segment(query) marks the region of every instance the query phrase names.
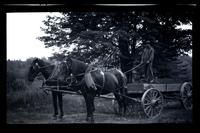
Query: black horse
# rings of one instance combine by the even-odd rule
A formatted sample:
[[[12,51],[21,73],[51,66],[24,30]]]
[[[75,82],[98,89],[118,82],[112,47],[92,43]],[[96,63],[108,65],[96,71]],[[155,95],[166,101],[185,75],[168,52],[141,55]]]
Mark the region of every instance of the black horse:
[[[66,58],[62,63],[63,66],[65,66],[61,73],[56,73],[60,75],[59,76],[55,74],[54,77],[64,76],[69,78],[72,74],[74,78],[75,77],[76,81],[73,85],[76,89],[75,88],[76,92],[78,87],[78,90],[80,90],[86,102],[87,114],[86,120],[92,122],[94,122],[93,114],[95,110],[94,104],[94,100],[95,96],[102,94],[114,93],[115,96],[117,101],[118,101],[120,114],[125,114],[126,110],[126,98],[121,95],[127,95],[126,81],[126,77],[125,76],[121,71],[117,69],[113,69],[103,72],[99,69],[97,69],[93,67],[91,67],[83,62],[75,59],[70,58]],[[37,59],[38,60],[34,60],[30,68],[29,75],[29,80],[33,80],[36,75],[36,74],[33,73],[37,73],[40,71],[45,77],[45,72],[46,74],[48,70],[48,67],[45,67],[45,62],[41,60]],[[92,77],[93,85],[95,86],[89,86],[87,80],[86,75],[90,73],[90,77]],[[49,74],[47,78],[49,77],[51,72],[49,70]],[[63,96],[58,94],[60,93],[57,93],[59,96],[61,97]],[[62,108],[62,104],[60,104],[60,108]],[[55,98],[53,98],[55,104]],[[54,93],[56,92],[52,92],[52,94]]]
[[[46,80],[46,85],[51,86],[57,86],[57,82],[58,83],[56,80],[54,81],[49,80],[50,76],[51,78],[52,73],[54,70],[56,66],[57,65],[52,65],[48,62],[44,62],[43,60],[36,58],[31,64],[30,68],[29,69],[28,76],[28,80],[32,82],[33,82],[36,76],[40,73],[43,75]],[[62,119],[63,115],[63,104],[62,93],[54,91],[52,91],[52,95],[53,103],[54,110],[53,119],[57,119],[58,113],[58,108],[57,104],[59,104],[60,113],[59,118]],[[53,88],[51,89],[55,89],[57,88]]]

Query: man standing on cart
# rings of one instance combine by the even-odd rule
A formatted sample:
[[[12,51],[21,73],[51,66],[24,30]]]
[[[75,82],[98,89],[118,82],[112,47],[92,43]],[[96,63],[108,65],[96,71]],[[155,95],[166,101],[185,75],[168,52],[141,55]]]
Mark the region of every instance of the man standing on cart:
[[[147,82],[153,82],[154,80],[153,70],[152,65],[153,67],[154,54],[154,50],[152,46],[150,45],[150,41],[148,39],[144,44],[143,43],[144,47],[142,55],[140,64],[137,66],[135,67],[138,68],[144,67],[145,79],[146,77]]]

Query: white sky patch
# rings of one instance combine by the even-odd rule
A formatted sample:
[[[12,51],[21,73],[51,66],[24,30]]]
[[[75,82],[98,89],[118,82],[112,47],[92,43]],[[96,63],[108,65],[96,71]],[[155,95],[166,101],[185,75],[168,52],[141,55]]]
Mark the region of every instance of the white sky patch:
[[[53,51],[54,52],[58,52],[60,50],[59,49],[55,47],[51,48],[45,48],[44,44],[36,38],[45,34],[41,31],[40,27],[44,27],[44,25],[42,21],[45,20],[47,15],[54,16],[62,16],[60,13],[56,12],[51,13],[49,12],[30,12],[28,13],[7,13],[7,41],[7,59],[14,60],[25,60],[28,58],[33,57],[37,57],[41,58],[44,57],[46,58],[52,56]],[[182,26],[176,28],[188,29],[192,29],[192,25],[180,25]],[[75,46],[72,45],[69,49],[70,52]]]
[[[26,60],[27,58],[34,57],[39,57],[39,58],[43,57],[47,57],[51,56],[53,52],[51,48],[45,48],[43,42],[42,42],[37,39],[36,38],[45,34],[39,28],[44,26],[42,21],[45,20],[47,15],[60,15],[60,13],[51,13],[39,12],[37,13],[7,13],[7,59],[14,60]]]
[[[192,25],[188,24],[189,25],[181,25],[176,27],[176,29],[180,29],[185,30],[189,29],[192,30]]]

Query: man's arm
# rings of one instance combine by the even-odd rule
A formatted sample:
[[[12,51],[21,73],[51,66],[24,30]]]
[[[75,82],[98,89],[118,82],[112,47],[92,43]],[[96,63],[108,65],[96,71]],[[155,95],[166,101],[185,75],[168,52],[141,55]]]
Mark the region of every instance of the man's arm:
[[[151,60],[152,62],[154,58],[154,49],[152,47],[151,49],[149,57],[149,60],[147,62],[148,64]]]
[[[124,59],[130,60],[134,60],[134,58],[126,56],[121,53],[120,52],[119,56]]]

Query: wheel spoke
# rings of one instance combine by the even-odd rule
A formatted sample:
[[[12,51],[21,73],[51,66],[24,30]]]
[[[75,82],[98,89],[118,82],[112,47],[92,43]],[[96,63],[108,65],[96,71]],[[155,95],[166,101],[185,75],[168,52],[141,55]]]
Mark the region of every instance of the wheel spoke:
[[[146,110],[147,115],[149,116],[150,113],[152,109],[150,105],[150,109],[149,107],[147,112]]]
[[[145,99],[151,101],[151,96],[149,96],[150,94],[149,95],[147,94]]]
[[[191,96],[192,96],[192,90],[189,90],[188,95]]]
[[[157,99],[156,97],[156,101],[161,101],[161,97],[160,95]]]
[[[144,103],[145,106],[151,105],[150,101],[149,103]]]
[[[147,100],[145,99],[143,104],[150,104],[151,102],[151,100]]]
[[[184,93],[187,97],[188,92],[187,87],[184,92]]]
[[[186,96],[182,96],[182,99],[186,99],[188,97]]]
[[[154,99],[157,98],[158,94],[158,92],[156,90],[154,94]]]
[[[147,116],[151,116],[150,115],[152,108],[152,106],[151,105],[149,106],[145,109],[145,114],[146,112]]]
[[[188,103],[190,107],[192,104],[192,99],[189,98],[187,102],[187,105]]]
[[[148,106],[144,108],[145,111],[149,109],[150,107],[151,109],[151,105]]]
[[[187,97],[183,99],[183,102],[186,103],[188,99]]]
[[[151,99],[153,99],[154,95],[152,94],[156,91],[150,91]]]
[[[186,86],[185,87],[185,94],[187,95],[192,91],[190,86],[188,85]]]
[[[151,117],[153,117],[153,107],[151,110]]]

